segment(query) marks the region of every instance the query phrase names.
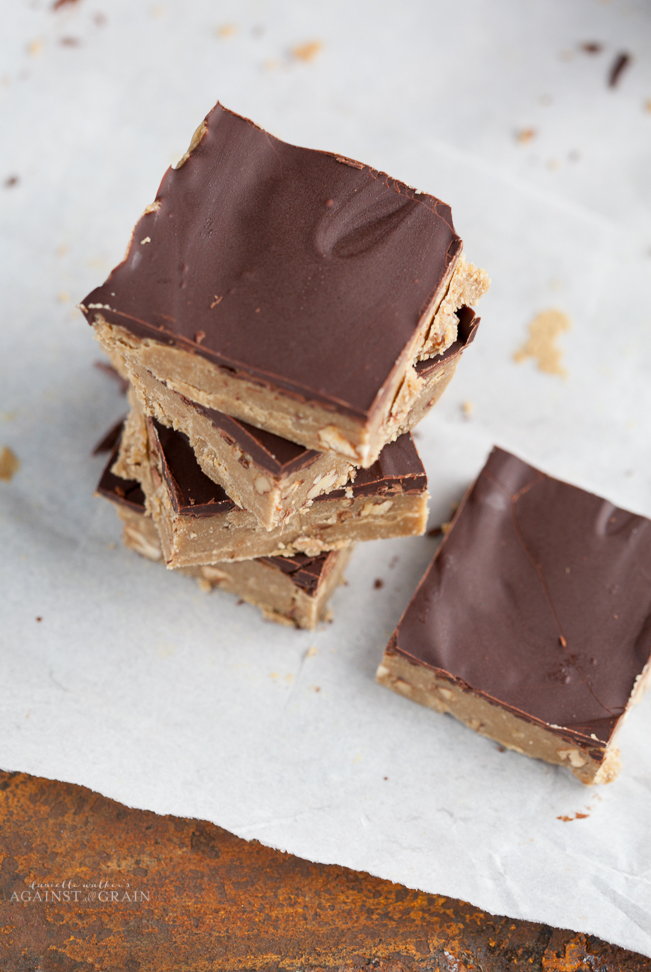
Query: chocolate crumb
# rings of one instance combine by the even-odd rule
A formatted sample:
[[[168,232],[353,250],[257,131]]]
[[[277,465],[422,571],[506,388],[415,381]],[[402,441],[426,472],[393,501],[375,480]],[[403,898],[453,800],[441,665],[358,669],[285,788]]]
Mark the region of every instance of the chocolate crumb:
[[[11,188],[15,186],[19,183],[19,177],[16,175],[11,175],[4,180],[4,188]]]
[[[584,51],[585,53],[593,55],[596,54],[601,53],[603,49],[603,45],[598,42],[585,42],[580,45],[580,49]]]
[[[243,599],[239,597],[236,603],[236,606],[240,606],[245,603]]]
[[[119,439],[124,425],[124,419],[121,419],[97,444],[94,448],[92,454],[95,455],[112,451]]]
[[[56,0],[53,4],[51,9],[55,11],[58,10],[67,5],[72,5],[80,0]]]
[[[73,47],[80,46],[82,41],[78,38],[70,36],[66,36],[59,39],[60,46]]]
[[[440,536],[444,533],[443,528],[441,524],[438,524],[427,531],[427,536],[431,537],[435,537]]]
[[[37,616],[35,620],[40,623],[43,619],[42,616]]]
[[[631,57],[627,52],[623,52],[618,54],[611,68],[608,79],[608,85],[612,88],[616,87],[620,79],[622,72],[628,67],[631,62]]]
[[[380,578],[376,578],[374,582],[374,588],[377,589],[381,589],[384,585],[384,581]]]
[[[506,752],[506,748],[503,746],[499,744],[498,743],[497,748],[498,752],[502,753]]]

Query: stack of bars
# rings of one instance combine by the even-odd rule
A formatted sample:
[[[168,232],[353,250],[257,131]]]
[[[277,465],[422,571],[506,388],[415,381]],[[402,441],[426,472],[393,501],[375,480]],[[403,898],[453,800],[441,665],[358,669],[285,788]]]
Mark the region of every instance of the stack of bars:
[[[479,323],[471,307],[488,287],[487,275],[465,261],[448,206],[360,163],[336,155],[290,146],[217,104],[196,132],[187,154],[164,177],[157,196],[136,225],[124,262],[80,305],[116,370],[129,382],[130,414],[97,491],[114,503],[124,523],[124,543],[146,556],[198,577],[203,587],[220,586],[261,607],[268,618],[311,628],[326,614],[328,599],[341,580],[353,546],[358,541],[423,534],[427,517],[427,478],[410,433],[443,393]]]

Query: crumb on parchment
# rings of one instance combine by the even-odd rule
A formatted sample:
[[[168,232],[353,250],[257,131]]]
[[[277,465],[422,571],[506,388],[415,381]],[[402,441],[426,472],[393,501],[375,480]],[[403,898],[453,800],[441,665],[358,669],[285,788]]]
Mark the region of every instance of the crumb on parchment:
[[[562,350],[556,346],[556,338],[562,333],[570,329],[571,322],[568,316],[561,311],[554,309],[539,312],[529,324],[529,336],[527,340],[513,355],[514,361],[519,363],[530,357],[534,358],[539,369],[545,373],[554,374],[567,378],[567,373],[561,362]]]
[[[317,41],[311,41],[294,47],[291,52],[296,59],[306,62],[312,61],[321,51],[323,46],[321,42]]]
[[[20,467],[20,461],[13,451],[4,445],[0,453],[0,480],[7,481],[11,480]]]
[[[616,56],[609,73],[608,80],[608,86],[613,88],[616,87],[624,70],[630,65],[632,59],[630,54],[623,52]]]
[[[468,419],[471,418],[474,413],[475,409],[474,403],[470,400],[467,400],[461,403],[461,408],[464,418]]]

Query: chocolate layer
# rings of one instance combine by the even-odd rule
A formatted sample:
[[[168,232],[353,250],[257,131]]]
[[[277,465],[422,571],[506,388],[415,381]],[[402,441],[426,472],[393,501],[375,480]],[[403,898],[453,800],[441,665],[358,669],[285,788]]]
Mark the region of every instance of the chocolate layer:
[[[363,164],[331,154],[295,147],[274,138],[247,120],[217,105],[206,119],[205,131],[186,161],[163,177],[155,203],[137,224],[126,259],[84,301],[83,309],[91,323],[95,313],[137,335],[182,347],[238,374],[365,417],[436,295],[462,248],[447,205]]]
[[[534,722],[550,726],[569,739],[592,740],[596,750],[610,739],[651,653],[651,522],[571,485],[556,480],[496,447],[477,481],[464,500],[446,537],[394,634],[389,650],[396,651]]]
[[[185,515],[204,517],[227,512],[237,507],[223,489],[204,474],[185,435],[162,425],[150,417],[147,421],[152,448],[158,448],[164,477],[176,512]],[[427,478],[410,433],[406,434],[385,447],[376,463],[367,469],[359,471],[356,478],[348,490],[335,490],[317,497],[314,503],[344,496],[346,492],[353,497],[368,495],[421,492],[427,488]]]
[[[329,574],[340,553],[339,551],[329,551],[312,558],[299,552],[290,557],[263,557],[258,559],[290,576],[294,585],[309,594],[315,594],[322,583]],[[114,503],[121,504],[142,515],[146,515],[145,498],[138,482],[122,479],[115,475],[110,471],[117,454],[117,445],[102,474],[96,490],[98,494]]]

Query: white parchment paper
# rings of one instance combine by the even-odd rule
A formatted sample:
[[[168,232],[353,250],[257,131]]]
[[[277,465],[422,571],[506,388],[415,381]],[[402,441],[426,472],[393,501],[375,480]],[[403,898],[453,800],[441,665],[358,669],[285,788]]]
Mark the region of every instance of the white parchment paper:
[[[212,820],[231,831],[314,860],[343,864],[431,892],[460,897],[490,911],[592,933],[651,956],[650,847],[651,699],[641,704],[621,733],[624,772],[610,788],[584,788],[564,771],[505,752],[454,722],[397,697],[373,683],[384,646],[436,547],[429,538],[362,544],[333,603],[335,621],[312,634],[275,627],[227,595],[202,595],[195,584],[123,550],[115,512],[92,495],[102,464],[89,450],[125,407],[115,386],[91,366],[100,353],[75,305],[122,257],[133,223],[154,194],[166,166],[181,156],[196,125],[218,99],[288,140],[357,157],[450,202],[469,258],[490,270],[494,287],[482,303],[483,325],[442,402],[418,429],[418,445],[430,477],[432,523],[444,521],[496,441],[550,472],[651,516],[651,197],[651,12],[645,1],[484,0],[405,0],[397,6],[381,0],[259,0],[134,3],[129,0],[79,0],[53,12],[50,0],[1,0],[2,34],[0,201],[2,300],[0,308],[0,442],[18,455],[22,466],[10,482],[1,482],[0,766],[89,786],[130,806]],[[572,330],[561,337],[567,380],[512,361],[534,314],[554,306],[571,316]],[[632,56],[616,87],[607,87],[608,71],[620,51]],[[291,52],[311,41],[322,46],[306,61]],[[592,55],[579,48],[584,41],[604,45]]]

